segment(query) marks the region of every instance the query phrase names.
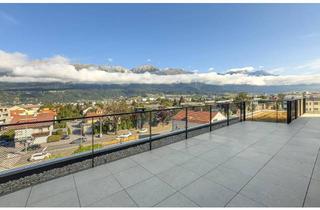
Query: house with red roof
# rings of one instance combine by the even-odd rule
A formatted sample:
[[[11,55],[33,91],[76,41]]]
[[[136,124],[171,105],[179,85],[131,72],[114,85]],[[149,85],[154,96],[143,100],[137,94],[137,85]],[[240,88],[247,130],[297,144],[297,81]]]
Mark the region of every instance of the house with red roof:
[[[15,141],[19,143],[20,142],[24,142],[27,140],[33,144],[37,144],[46,143],[49,136],[52,135],[53,127],[53,121],[57,114],[53,111],[49,109],[43,109],[38,112],[32,115],[28,115],[24,113],[20,114],[16,112],[12,112],[11,119],[11,124],[18,124],[18,125],[10,126],[10,129],[15,129]],[[28,123],[26,124],[19,125],[20,123]]]
[[[188,126],[190,127],[194,127],[209,123],[210,121],[210,112],[206,111],[198,111],[188,110]],[[186,115],[186,114],[185,110],[180,110],[172,119],[172,130],[183,129],[185,129]],[[217,121],[226,120],[227,118],[220,112],[213,111],[211,121],[212,123]]]

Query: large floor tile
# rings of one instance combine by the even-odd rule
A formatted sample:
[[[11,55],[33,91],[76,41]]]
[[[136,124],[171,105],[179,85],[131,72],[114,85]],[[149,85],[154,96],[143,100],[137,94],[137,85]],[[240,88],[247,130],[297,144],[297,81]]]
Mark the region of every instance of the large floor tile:
[[[114,174],[122,171],[135,166],[137,165],[137,163],[129,158],[125,158],[123,159],[122,159],[108,163],[107,166],[110,171]]]
[[[160,179],[164,181],[177,190],[179,190],[188,184],[189,184],[201,176],[189,170],[182,168],[184,167],[179,167],[177,166],[163,172],[157,175]]]
[[[237,195],[228,203],[227,207],[265,207],[264,205],[250,199],[240,194]]]
[[[46,182],[33,186],[31,192],[28,202],[33,203],[38,202],[46,198],[59,194],[66,192],[64,191],[74,190],[75,188],[74,180],[72,175],[68,175],[68,176],[63,177]]]
[[[264,182],[264,181],[255,178],[249,182],[239,193],[253,200],[269,207],[300,207],[302,206],[304,197],[298,197],[289,190],[283,187],[273,184]]]
[[[286,189],[291,192],[291,194],[296,196],[297,197],[304,197],[310,179],[306,177],[295,174],[288,170],[275,168],[269,166],[265,166],[254,178],[258,179],[266,184],[270,184],[278,186]]]
[[[107,164],[103,164],[105,165],[98,166],[85,170],[82,171],[74,174],[74,176],[75,180],[79,183],[83,182],[87,182],[90,180],[92,180],[109,176],[110,174],[111,176],[111,171],[108,169]]]
[[[76,190],[72,189],[74,190],[71,190],[59,193],[49,197],[39,200],[36,202],[28,202],[28,207],[79,207],[80,205]]]
[[[99,179],[92,180],[84,183],[76,183],[76,185],[78,192],[80,200],[81,205],[83,206],[87,206],[101,199],[120,191],[123,190],[123,189],[116,179],[115,179],[112,175],[107,177]]]
[[[178,151],[176,150],[166,146],[162,146],[164,147],[157,148],[150,151],[150,153],[151,153],[160,157],[161,158],[165,156],[170,155]]]
[[[310,207],[320,207],[320,181],[316,180],[311,180],[309,189],[307,193],[306,201],[305,202],[305,206]]]
[[[237,154],[243,149],[240,148],[227,146],[223,146],[223,145],[204,153],[198,156],[198,158],[204,159],[210,162],[217,163],[222,163],[231,158]]]
[[[273,157],[272,156],[267,154],[255,151],[250,149],[247,149],[238,154],[235,158],[239,158],[248,160],[256,162],[263,165],[264,164],[269,160]]]
[[[147,162],[159,160],[161,158],[158,155],[154,154],[153,153],[148,151],[149,152],[145,152],[138,154],[135,155],[130,157],[129,158],[135,162],[141,164]]]
[[[154,174],[157,174],[162,172],[175,166],[175,164],[164,159],[158,159],[154,160],[146,161],[139,164],[150,172]]]
[[[235,169],[243,173],[251,176],[256,174],[264,165],[263,163],[252,161],[254,160],[250,160],[237,157],[235,157],[221,165],[227,168]]]
[[[309,164],[303,164],[300,162],[277,157],[276,155],[268,164],[268,166],[280,169],[291,171],[291,173],[301,176],[304,176],[308,178],[311,176],[313,165]]]
[[[116,174],[114,174],[114,176],[124,188],[126,188],[138,183],[151,177],[154,174],[152,174],[141,166],[135,166],[133,167],[122,171]]]
[[[168,162],[179,165],[180,164],[182,164],[188,161],[193,158],[195,157],[191,155],[190,154],[178,151],[176,151],[176,152],[169,155],[163,156],[161,159]]]
[[[27,203],[28,198],[31,191],[31,187],[29,187],[24,189],[5,195],[0,197],[0,207],[25,207]]]
[[[163,201],[156,205],[158,207],[192,207],[197,207],[197,205],[193,202],[180,193],[178,192]]]
[[[183,194],[198,205],[202,207],[222,207],[226,205],[227,203],[236,193],[220,185],[203,178],[201,178],[187,186],[180,191]]]
[[[182,167],[192,171],[200,175],[203,175],[207,173],[213,169],[218,166],[219,163],[217,163],[209,162],[203,159],[198,158],[194,158],[181,165]]]
[[[102,199],[93,203],[90,207],[135,207],[137,206],[134,201],[130,198],[126,191],[121,191],[119,192],[114,194],[108,197]]]
[[[139,205],[137,206],[146,207],[150,207],[155,205],[163,200],[176,192],[174,189],[167,184],[156,177],[151,178],[143,182],[142,182],[128,188],[127,191],[129,193],[130,197],[134,199],[134,201]]]
[[[221,166],[205,175],[204,178],[206,178],[212,181],[222,185],[232,190],[237,192],[238,191],[253,177],[251,176],[243,173],[238,170],[230,168],[226,168],[222,166]]]

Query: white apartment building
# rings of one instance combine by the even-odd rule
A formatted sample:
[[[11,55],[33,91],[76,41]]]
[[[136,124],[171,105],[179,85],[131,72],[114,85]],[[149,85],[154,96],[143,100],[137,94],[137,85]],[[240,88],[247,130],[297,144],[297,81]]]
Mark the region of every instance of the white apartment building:
[[[315,112],[320,112],[320,98],[308,98],[306,101],[306,112],[317,113]]]
[[[5,107],[0,107],[0,124],[8,124],[10,120],[10,113],[9,108]]]

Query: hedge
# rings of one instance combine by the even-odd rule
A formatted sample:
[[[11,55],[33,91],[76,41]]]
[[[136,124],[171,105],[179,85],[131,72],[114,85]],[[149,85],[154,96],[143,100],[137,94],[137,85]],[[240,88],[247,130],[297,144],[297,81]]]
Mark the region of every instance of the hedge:
[[[61,137],[61,135],[52,135],[48,137],[47,142],[47,143],[56,142],[60,141]]]

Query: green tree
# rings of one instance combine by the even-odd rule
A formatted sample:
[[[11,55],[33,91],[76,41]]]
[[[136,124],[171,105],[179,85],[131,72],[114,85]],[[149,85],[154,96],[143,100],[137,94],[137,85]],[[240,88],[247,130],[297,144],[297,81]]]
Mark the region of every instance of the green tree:
[[[180,104],[185,103],[185,100],[183,96],[181,96],[179,100],[179,105],[182,105]]]

